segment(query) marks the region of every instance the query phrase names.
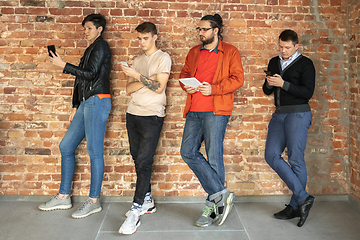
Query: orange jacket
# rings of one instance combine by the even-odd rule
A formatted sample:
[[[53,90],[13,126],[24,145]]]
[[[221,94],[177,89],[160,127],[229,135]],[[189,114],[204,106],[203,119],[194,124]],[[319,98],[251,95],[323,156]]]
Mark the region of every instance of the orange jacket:
[[[231,115],[234,103],[234,92],[244,85],[244,75],[240,55],[238,49],[232,45],[223,42],[219,39],[218,50],[219,58],[217,68],[216,68],[211,88],[212,88],[211,93],[214,112],[215,115]],[[185,64],[180,74],[180,78],[185,78],[194,77],[196,72],[198,62],[200,55],[200,50],[201,44],[192,48],[189,52],[186,58]],[[190,109],[192,96],[188,93],[187,97],[186,104],[183,116],[185,118]],[[185,90],[184,85],[180,83],[181,87]]]

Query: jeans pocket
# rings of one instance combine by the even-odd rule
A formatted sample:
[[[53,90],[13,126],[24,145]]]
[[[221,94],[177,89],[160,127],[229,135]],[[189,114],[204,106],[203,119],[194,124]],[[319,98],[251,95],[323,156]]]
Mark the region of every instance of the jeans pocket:
[[[304,112],[299,112],[301,113],[296,113],[296,117],[300,118],[304,118],[305,114]]]
[[[296,113],[296,117],[299,118],[301,118],[304,123],[304,125],[305,123],[308,129],[311,125],[312,121],[312,113],[310,112],[299,112],[301,113]]]
[[[158,126],[162,126],[164,119],[163,117],[153,116],[152,115],[152,119],[154,123]]]
[[[100,99],[102,108],[106,111],[109,112],[110,112],[111,108],[111,102],[110,98],[102,98],[104,99]]]

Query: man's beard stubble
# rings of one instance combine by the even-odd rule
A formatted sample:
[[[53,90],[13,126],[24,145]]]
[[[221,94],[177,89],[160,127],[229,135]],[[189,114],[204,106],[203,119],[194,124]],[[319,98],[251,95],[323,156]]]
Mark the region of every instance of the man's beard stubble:
[[[200,37],[200,39],[203,43],[205,45],[210,44],[214,42],[214,36],[213,34],[212,38],[206,39],[207,40],[202,40]]]

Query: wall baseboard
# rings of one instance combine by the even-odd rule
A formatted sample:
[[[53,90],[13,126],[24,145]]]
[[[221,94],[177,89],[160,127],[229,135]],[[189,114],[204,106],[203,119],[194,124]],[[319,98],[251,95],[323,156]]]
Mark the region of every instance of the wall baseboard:
[[[349,202],[353,205],[354,205],[356,209],[360,212],[360,200],[351,195],[349,197]]]
[[[291,195],[263,195],[261,196],[236,196],[235,202],[243,203],[258,202],[289,202]],[[8,201],[39,202],[43,202],[49,200],[50,195],[0,195],[0,201]],[[195,196],[197,197],[153,197],[157,203],[204,203],[206,198],[205,196],[201,197]],[[350,201],[360,209],[360,201],[352,196],[350,195],[315,195],[317,201]],[[116,196],[102,196],[101,199],[102,202],[132,202],[133,197]],[[85,196],[72,196],[73,202],[81,202],[85,201],[89,197]]]

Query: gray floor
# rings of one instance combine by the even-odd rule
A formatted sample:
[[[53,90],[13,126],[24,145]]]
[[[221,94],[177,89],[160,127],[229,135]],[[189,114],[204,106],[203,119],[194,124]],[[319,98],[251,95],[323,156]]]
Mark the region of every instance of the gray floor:
[[[117,232],[125,218],[124,214],[129,208],[132,203],[118,202],[112,202],[102,203],[103,211],[80,220],[72,219],[70,214],[82,204],[77,202],[71,210],[43,212],[36,209],[39,202],[0,201],[0,240],[17,240],[24,239],[28,240],[57,239],[75,239],[79,240],[86,239],[106,240],[126,238],[146,240],[159,239],[183,240],[188,239],[224,240],[228,239],[247,240],[296,240],[300,239],[353,240],[360,240],[360,213],[349,201],[317,201],[314,206],[304,226],[300,228],[296,226],[298,219],[286,220],[278,220],[273,218],[273,213],[284,208],[284,202],[250,203],[237,202],[223,226],[212,226],[205,228],[194,227],[194,222],[201,213],[204,204],[196,203],[179,203],[157,202],[157,212],[150,215],[141,216],[141,224],[134,235],[122,235]]]

